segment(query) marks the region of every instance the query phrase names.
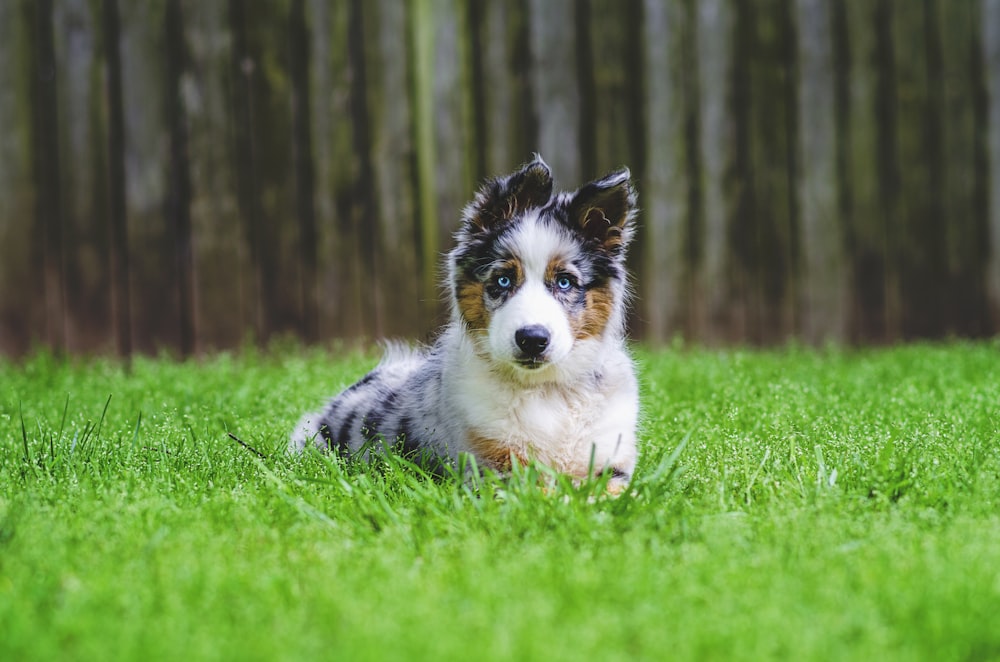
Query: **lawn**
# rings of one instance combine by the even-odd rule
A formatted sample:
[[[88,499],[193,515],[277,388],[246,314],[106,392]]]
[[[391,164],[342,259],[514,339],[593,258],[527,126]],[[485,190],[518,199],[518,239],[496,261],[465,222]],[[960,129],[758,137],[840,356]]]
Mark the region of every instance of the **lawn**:
[[[529,466],[507,481],[428,480],[402,460],[390,458],[373,466],[345,465],[317,453],[294,459],[282,454],[287,434],[301,413],[364,373],[376,360],[368,353],[288,349],[179,361],[137,358],[130,370],[106,360],[57,360],[42,353],[22,362],[0,362],[0,660],[540,659],[549,660],[719,659],[1000,660],[1000,343],[995,341],[861,350],[639,350],[644,402],[642,457],[631,491],[616,499],[594,497],[600,486],[570,487]],[[234,442],[230,431],[258,452]]]

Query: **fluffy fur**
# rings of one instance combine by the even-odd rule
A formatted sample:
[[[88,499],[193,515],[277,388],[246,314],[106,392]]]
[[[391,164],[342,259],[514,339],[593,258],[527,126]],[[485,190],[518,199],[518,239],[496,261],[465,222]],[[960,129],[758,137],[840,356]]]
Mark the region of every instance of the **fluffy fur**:
[[[392,349],[372,372],[337,396],[319,413],[307,415],[293,434],[289,449],[299,451],[311,444],[346,454],[366,453],[383,440],[433,463],[454,463],[463,452],[474,455],[479,465],[505,472],[515,461],[535,460],[575,478],[610,471],[609,490],[618,491],[630,481],[637,460],[638,383],[623,338],[628,293],[624,253],[633,233],[636,197],[628,169],[622,169],[570,193],[554,193],[550,168],[538,156],[512,175],[488,181],[464,211],[461,227],[447,261],[451,308],[450,321],[432,347],[421,350]]]

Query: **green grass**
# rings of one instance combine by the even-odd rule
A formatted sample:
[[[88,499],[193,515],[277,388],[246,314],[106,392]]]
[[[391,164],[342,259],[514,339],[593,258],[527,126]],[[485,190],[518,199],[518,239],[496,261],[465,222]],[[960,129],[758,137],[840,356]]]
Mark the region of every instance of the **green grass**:
[[[42,354],[19,364],[0,362],[0,659],[225,659],[461,659],[629,660],[638,659],[875,659],[1000,660],[1000,343],[907,346],[881,350],[681,351],[639,353],[644,397],[643,455],[631,492],[618,499],[592,498],[596,486],[546,488],[532,467],[507,482],[429,481],[399,459],[368,467],[343,465],[314,453],[298,460],[281,455],[288,432],[302,412],[365,372],[374,357],[301,350],[213,357],[197,363],[137,358],[131,374],[107,360],[59,361]],[[229,430],[269,457],[262,460],[227,437]]]

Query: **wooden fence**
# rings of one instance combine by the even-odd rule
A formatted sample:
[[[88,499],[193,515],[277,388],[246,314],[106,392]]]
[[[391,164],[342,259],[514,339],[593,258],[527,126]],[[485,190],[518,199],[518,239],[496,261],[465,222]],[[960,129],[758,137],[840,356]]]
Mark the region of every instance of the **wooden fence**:
[[[437,267],[465,202],[484,176],[508,171],[539,151],[566,189],[623,164],[631,166],[640,190],[641,230],[631,256],[638,292],[632,335],[657,342],[679,335],[704,342],[886,342],[917,337],[984,336],[1000,331],[1000,0],[208,0],[6,0],[0,3],[0,352],[18,354],[38,343],[69,352],[178,350],[186,355],[290,332],[310,342],[337,337],[424,336],[442,319]]]

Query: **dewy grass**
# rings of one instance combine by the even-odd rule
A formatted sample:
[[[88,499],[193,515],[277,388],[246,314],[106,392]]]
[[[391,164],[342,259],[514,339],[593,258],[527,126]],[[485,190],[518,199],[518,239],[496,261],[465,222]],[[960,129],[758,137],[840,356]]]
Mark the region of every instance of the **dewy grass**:
[[[868,350],[640,351],[644,416],[641,463],[627,495],[605,499],[597,482],[576,487],[536,466],[519,467],[509,479],[430,478],[403,457],[382,457],[367,465],[316,454],[284,456],[287,434],[300,415],[371,368],[373,356],[287,349],[271,354],[222,355],[194,363],[138,358],[128,374],[116,362],[35,357],[22,364],[0,363],[0,659],[261,659],[746,659],[1000,659],[1000,346],[994,342]]]

